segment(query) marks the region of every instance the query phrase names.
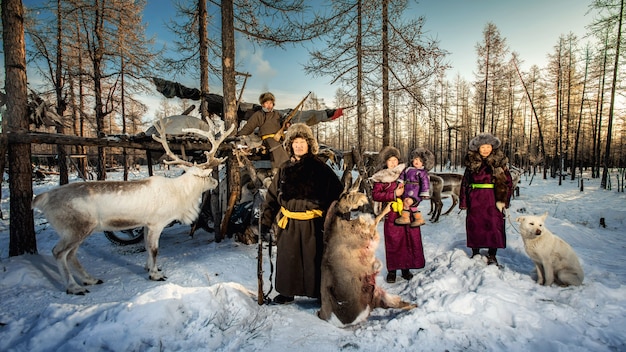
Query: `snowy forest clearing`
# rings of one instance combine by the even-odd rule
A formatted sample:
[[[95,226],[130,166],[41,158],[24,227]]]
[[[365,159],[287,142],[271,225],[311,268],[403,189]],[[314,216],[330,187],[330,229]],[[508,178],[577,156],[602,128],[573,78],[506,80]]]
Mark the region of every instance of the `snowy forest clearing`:
[[[626,349],[626,335],[622,332],[626,319],[626,240],[623,235],[626,224],[625,193],[601,190],[598,179],[585,178],[585,192],[580,192],[576,181],[543,180],[537,174],[531,184],[528,176],[522,176],[520,197],[513,199],[507,224],[508,248],[497,252],[503,270],[469,258],[465,242],[464,214],[455,209],[437,223],[427,223],[422,229],[426,260],[426,268],[412,271],[416,276],[409,282],[401,279],[393,285],[384,281],[384,271],[378,278],[378,285],[420,306],[410,311],[376,309],[366,323],[341,330],[315,316],[319,306],[314,300],[297,298],[295,303],[287,306],[257,305],[256,263],[257,247],[240,244],[230,239],[215,244],[213,234],[200,229],[189,239],[189,226],[176,225],[165,229],[160,242],[160,265],[168,279],[164,282],[149,281],[142,244],[122,247],[114,245],[101,234],[94,234],[81,246],[78,255],[86,269],[105,283],[89,287],[91,292],[84,296],[67,295],[50,252],[58,237],[39,212],[34,212],[39,254],[8,257],[9,232],[8,228],[9,192],[5,182],[1,206],[5,217],[0,223],[0,351],[102,350],[129,351],[177,350],[256,351],[323,351],[346,350],[375,351],[429,350],[436,351],[618,351]],[[535,283],[534,265],[526,254],[514,218],[524,214],[541,214],[548,211],[547,227],[570,244],[578,255],[586,274],[581,287],[544,287]],[[34,193],[38,194],[56,185],[58,180],[54,177],[34,185]],[[269,287],[270,267],[266,256],[264,263],[266,292]],[[378,257],[384,261],[384,241],[378,249]],[[421,212],[428,212],[428,202],[423,202]],[[605,218],[606,228],[600,227],[600,218]],[[450,199],[444,199],[444,209],[449,206]],[[113,179],[120,175],[108,174]]]

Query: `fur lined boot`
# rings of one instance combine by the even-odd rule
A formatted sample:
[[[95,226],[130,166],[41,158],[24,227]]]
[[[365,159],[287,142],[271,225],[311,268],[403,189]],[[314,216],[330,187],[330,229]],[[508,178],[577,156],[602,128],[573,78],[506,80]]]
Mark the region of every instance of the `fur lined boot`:
[[[406,210],[403,210],[401,216],[395,219],[394,223],[397,225],[407,225],[411,223],[410,216],[410,211]]]
[[[412,213],[413,217],[413,221],[410,223],[410,227],[418,227],[424,225],[425,223],[424,219],[422,217],[421,212],[417,211]]]

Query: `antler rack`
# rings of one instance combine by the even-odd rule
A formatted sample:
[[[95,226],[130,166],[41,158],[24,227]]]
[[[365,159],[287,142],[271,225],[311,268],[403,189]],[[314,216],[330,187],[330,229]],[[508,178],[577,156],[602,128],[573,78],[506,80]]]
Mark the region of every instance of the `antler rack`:
[[[226,132],[222,126],[219,132],[215,134],[211,132],[194,128],[188,128],[182,129],[182,132],[187,133],[192,133],[208,139],[212,146],[210,151],[204,151],[207,161],[200,164],[190,162],[182,159],[172,152],[167,141],[166,128],[170,121],[166,122],[162,119],[161,119],[155,123],[154,126],[159,135],[153,133],[152,138],[162,144],[167,156],[171,159],[163,162],[169,165],[182,165],[190,167],[195,166],[206,169],[214,167],[223,162],[226,158],[216,158],[215,155],[220,145],[230,134],[236,125],[232,124]],[[219,139],[215,140],[217,135],[220,135]]]

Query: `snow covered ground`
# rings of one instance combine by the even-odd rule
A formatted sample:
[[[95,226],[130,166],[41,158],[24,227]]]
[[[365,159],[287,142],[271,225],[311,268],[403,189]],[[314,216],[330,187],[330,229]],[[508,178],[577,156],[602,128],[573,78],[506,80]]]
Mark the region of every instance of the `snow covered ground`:
[[[8,257],[9,237],[9,194],[7,183],[3,183],[1,204],[5,219],[0,220],[0,351],[313,351],[626,351],[626,237],[626,194],[599,189],[599,180],[586,178],[584,192],[579,192],[577,181],[564,181],[561,187],[555,179],[542,180],[538,174],[532,181],[529,176],[522,176],[521,196],[513,200],[507,225],[508,248],[497,253],[502,269],[468,257],[465,245],[464,214],[456,210],[435,224],[429,223],[422,229],[427,263],[424,269],[414,271],[415,277],[408,282],[400,278],[395,284],[385,283],[382,272],[377,282],[389,291],[420,306],[410,311],[376,309],[367,321],[357,326],[339,328],[316,317],[318,306],[314,300],[298,298],[294,304],[283,306],[257,304],[257,245],[242,245],[229,238],[216,244],[213,234],[200,229],[190,239],[188,226],[177,225],[167,228],[161,237],[158,262],[168,278],[165,282],[149,281],[144,267],[146,256],[141,245],[116,246],[100,233],[93,234],[79,249],[79,259],[92,275],[103,280],[103,284],[90,287],[90,293],[84,296],[67,295],[58,274],[51,252],[58,236],[37,210],[35,218],[39,254]],[[544,287],[535,283],[534,266],[526,254],[514,218],[524,214],[540,214],[548,211],[547,227],[568,242],[577,253],[585,271],[585,281],[582,287]],[[34,185],[36,195],[55,186],[59,180],[53,178]],[[269,265],[265,249],[265,290],[269,288]],[[384,243],[380,243],[379,258],[384,261]],[[598,226],[601,217],[605,218],[606,228]],[[423,201],[422,212],[428,212],[429,205]],[[444,200],[444,211],[450,205],[450,200]]]

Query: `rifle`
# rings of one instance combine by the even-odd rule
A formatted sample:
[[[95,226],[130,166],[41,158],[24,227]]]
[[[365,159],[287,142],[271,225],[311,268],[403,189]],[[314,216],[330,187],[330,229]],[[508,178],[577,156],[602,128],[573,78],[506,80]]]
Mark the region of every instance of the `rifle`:
[[[287,125],[299,110],[305,101],[311,93],[311,90],[300,102],[290,113],[285,120],[282,125],[280,129],[276,132],[275,133],[273,137],[275,141],[279,142],[284,136],[284,130],[286,129]]]

